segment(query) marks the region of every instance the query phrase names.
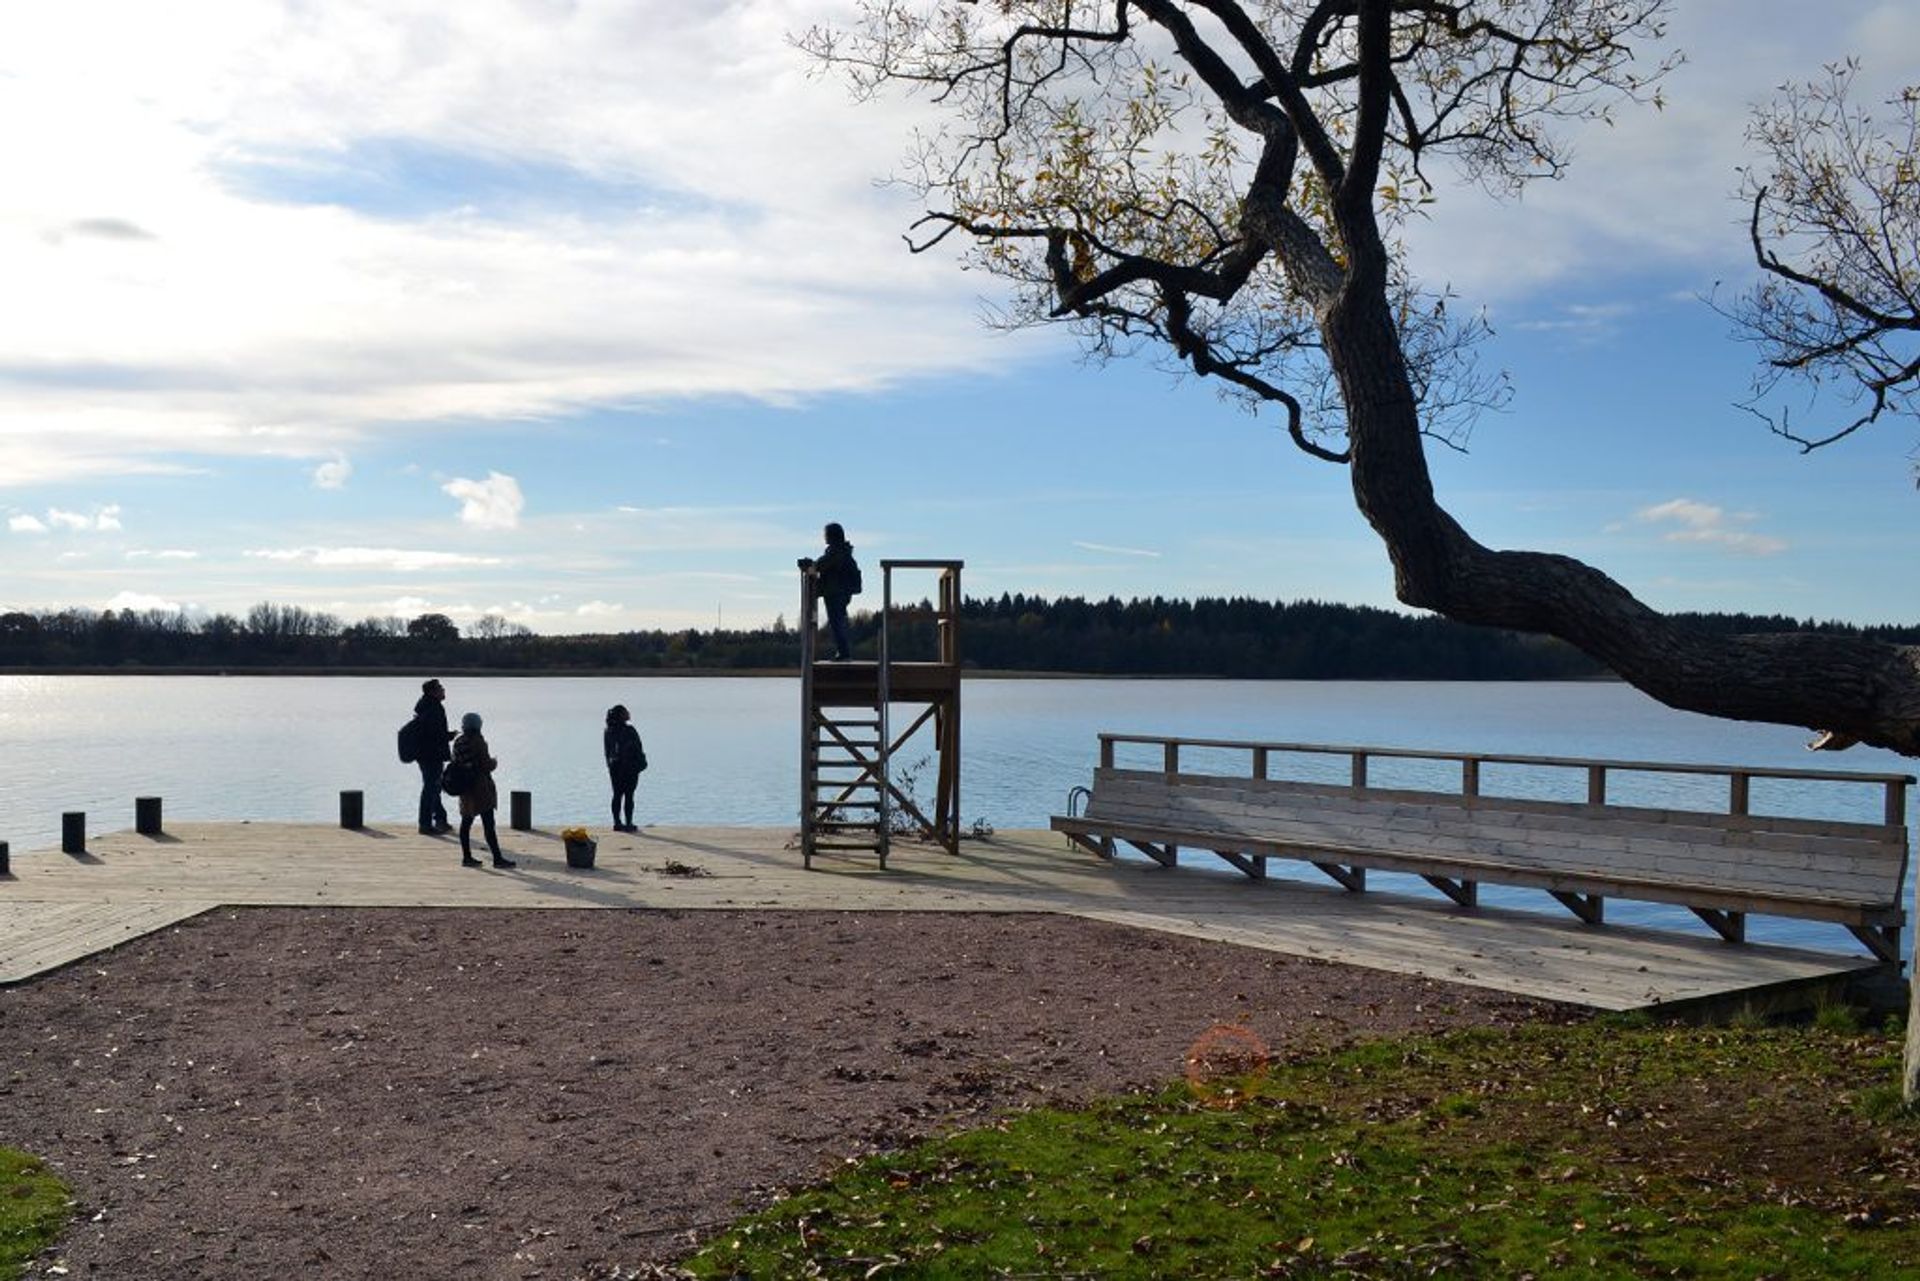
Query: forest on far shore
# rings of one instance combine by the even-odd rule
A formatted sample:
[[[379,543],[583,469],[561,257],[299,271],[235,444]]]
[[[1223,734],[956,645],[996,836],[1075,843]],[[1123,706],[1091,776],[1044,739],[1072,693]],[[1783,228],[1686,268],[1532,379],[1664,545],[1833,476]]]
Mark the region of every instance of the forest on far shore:
[[[964,663],[978,670],[1067,674],[1285,679],[1571,680],[1606,674],[1594,660],[1551,638],[1460,624],[1437,616],[1314,601],[1273,602],[1242,598],[1091,600],[1006,594],[963,601],[959,639]],[[350,622],[299,607],[263,603],[240,615],[150,611],[0,611],[0,668],[41,672],[169,669],[220,670],[298,670],[731,671],[794,669],[800,660],[800,635],[782,619],[757,630],[641,630],[602,634],[541,635],[499,616],[484,616],[463,630],[443,613]],[[1920,644],[1920,627],[1868,626],[1741,614],[1678,615],[1701,630],[1732,634],[1811,629]],[[897,607],[887,637],[894,659],[928,659],[935,653],[932,609],[927,603]],[[858,659],[877,653],[879,618],[856,609],[852,621]]]

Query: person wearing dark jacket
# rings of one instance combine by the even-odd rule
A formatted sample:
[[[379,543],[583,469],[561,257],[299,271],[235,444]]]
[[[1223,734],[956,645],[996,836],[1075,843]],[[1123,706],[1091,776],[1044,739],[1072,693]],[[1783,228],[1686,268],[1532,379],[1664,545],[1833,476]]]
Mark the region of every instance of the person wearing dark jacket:
[[[848,628],[848,607],[851,597],[859,591],[859,570],[853,555],[853,545],[847,540],[840,523],[828,523],[824,528],[825,549],[817,559],[803,559],[798,562],[802,570],[811,570],[817,577],[818,591],[825,606],[828,624],[834,645],[833,661],[847,661],[851,656]]]
[[[624,704],[608,709],[603,737],[603,748],[612,788],[612,825],[615,831],[638,832],[633,820],[636,789],[641,771],[646,767],[646,758],[641,739]]]
[[[440,681],[431,678],[423,684],[423,693],[413,709],[417,724],[414,737],[415,760],[420,770],[422,786],[418,814],[419,834],[434,835],[451,831],[441,792],[441,780],[444,766],[450,759],[449,743],[453,737],[444,708],[446,693]]]
[[[459,831],[463,866],[481,866],[480,861],[472,856],[470,834],[474,818],[481,818],[485,839],[495,868],[510,869],[517,865],[501,853],[495,821],[498,793],[493,775],[498,764],[482,734],[482,718],[478,713],[468,712],[462,716],[462,732],[453,742],[451,756],[468,782],[459,795],[461,820]]]

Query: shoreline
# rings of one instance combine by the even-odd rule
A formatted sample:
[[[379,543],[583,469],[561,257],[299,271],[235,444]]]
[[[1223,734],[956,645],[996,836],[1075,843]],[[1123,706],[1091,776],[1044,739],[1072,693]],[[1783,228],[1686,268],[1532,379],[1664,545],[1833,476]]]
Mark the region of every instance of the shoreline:
[[[800,668],[662,668],[640,667],[576,668],[518,668],[442,666],[333,666],[285,665],[256,667],[205,665],[122,665],[53,666],[47,665],[0,666],[0,678],[16,676],[354,677],[418,678],[454,675],[477,678],[688,679],[710,678],[799,679]],[[1485,677],[1385,676],[1353,677],[1225,676],[1203,673],[1111,673],[962,667],[966,680],[1071,680],[1340,683],[1397,683],[1494,684],[1619,683],[1620,677],[1609,673],[1570,677]]]

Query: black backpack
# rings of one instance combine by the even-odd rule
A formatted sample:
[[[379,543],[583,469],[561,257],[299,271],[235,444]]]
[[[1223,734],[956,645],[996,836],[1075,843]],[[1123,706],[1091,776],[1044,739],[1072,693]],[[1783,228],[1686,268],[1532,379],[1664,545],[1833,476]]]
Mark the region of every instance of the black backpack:
[[[843,580],[849,596],[863,593],[863,582],[860,568],[856,560],[849,554],[847,561],[847,569]]]
[[[419,743],[420,719],[416,716],[401,726],[397,735],[397,747],[399,759],[402,763],[416,763],[419,753]]]
[[[464,795],[475,783],[475,772],[469,763],[456,759],[447,764],[442,773],[441,780],[442,791],[447,795],[456,796]]]

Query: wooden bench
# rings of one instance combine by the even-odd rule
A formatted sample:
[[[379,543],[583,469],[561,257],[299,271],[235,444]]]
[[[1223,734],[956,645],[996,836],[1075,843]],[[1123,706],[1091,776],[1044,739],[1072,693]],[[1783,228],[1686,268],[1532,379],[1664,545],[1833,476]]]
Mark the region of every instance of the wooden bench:
[[[1901,892],[1907,861],[1906,794],[1912,775],[1496,755],[1102,734],[1100,762],[1083,813],[1054,817],[1050,824],[1084,849],[1111,859],[1120,840],[1166,867],[1175,866],[1182,847],[1211,852],[1254,879],[1264,879],[1269,858],[1307,861],[1350,891],[1363,891],[1369,868],[1418,875],[1463,907],[1474,907],[1480,882],[1545,890],[1587,924],[1601,924],[1607,897],[1684,905],[1729,941],[1743,941],[1748,912],[1829,921],[1846,926],[1881,960],[1899,962]],[[1840,822],[1750,814],[1750,783],[1755,778],[1884,787],[1883,822]],[[1722,813],[1609,804],[1607,778],[1617,772],[1720,775],[1728,781],[1728,807]],[[1579,770],[1587,776],[1585,803],[1482,795],[1479,781],[1486,765]],[[1459,792],[1369,786],[1368,762],[1375,757],[1458,763]],[[1271,762],[1288,754],[1346,756],[1350,762],[1346,783],[1291,781],[1269,777]],[[1243,774],[1183,772],[1182,747],[1247,752],[1251,768]],[[1160,769],[1116,768],[1117,743],[1159,747]]]

